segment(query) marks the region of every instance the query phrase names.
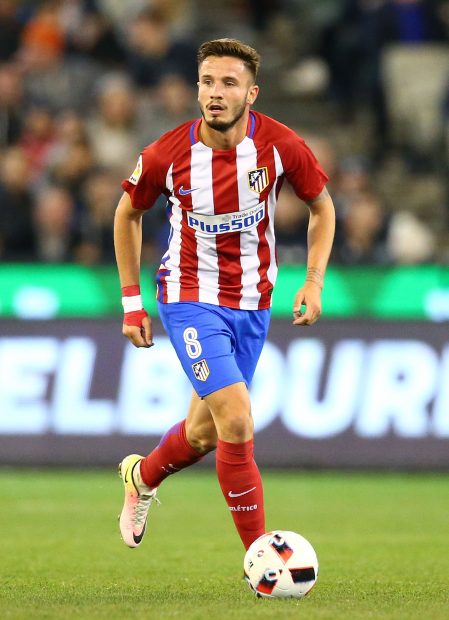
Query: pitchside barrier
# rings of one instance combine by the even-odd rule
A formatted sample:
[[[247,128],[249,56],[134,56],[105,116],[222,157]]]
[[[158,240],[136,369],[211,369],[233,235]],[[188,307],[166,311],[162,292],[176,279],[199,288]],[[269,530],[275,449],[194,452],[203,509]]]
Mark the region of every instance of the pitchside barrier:
[[[256,457],[261,466],[376,468],[449,470],[449,334],[446,323],[422,321],[381,321],[373,319],[322,319],[311,328],[294,328],[288,318],[274,318],[251,389],[256,435]],[[155,319],[155,346],[150,349],[136,349],[121,336],[121,316],[110,319],[61,319],[48,321],[5,319],[0,321],[0,464],[111,466],[130,452],[148,453],[166,429],[184,417],[191,389],[160,323]]]

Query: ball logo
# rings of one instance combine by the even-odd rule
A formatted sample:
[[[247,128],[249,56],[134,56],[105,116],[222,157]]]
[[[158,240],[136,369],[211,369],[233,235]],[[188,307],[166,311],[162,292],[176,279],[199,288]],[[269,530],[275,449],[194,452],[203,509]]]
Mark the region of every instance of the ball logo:
[[[278,534],[276,534],[270,539],[269,544],[285,562],[293,555],[293,551],[287,543],[283,537]]]

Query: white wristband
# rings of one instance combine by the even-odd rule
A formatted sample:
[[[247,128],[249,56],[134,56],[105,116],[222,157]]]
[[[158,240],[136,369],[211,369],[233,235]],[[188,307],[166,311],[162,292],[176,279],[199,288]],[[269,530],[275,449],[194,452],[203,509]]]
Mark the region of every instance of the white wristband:
[[[142,310],[143,308],[142,299],[141,295],[136,295],[134,296],[128,296],[122,297],[122,303],[125,313]]]

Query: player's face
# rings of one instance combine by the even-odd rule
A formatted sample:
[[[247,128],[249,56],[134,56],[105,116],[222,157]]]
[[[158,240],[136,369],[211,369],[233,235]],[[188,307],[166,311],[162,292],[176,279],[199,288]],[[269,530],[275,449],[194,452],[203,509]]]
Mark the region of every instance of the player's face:
[[[225,132],[235,126],[256,99],[259,89],[254,83],[251,73],[245,65],[243,61],[237,58],[226,56],[222,57],[210,56],[203,61],[199,68],[198,99],[201,112],[208,126],[218,131]]]

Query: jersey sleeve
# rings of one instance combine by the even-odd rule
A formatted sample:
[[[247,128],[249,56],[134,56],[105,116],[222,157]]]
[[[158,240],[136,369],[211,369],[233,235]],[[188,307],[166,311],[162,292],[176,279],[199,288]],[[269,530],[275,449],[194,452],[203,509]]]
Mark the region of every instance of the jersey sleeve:
[[[298,197],[306,202],[314,199],[320,194],[329,178],[321,167],[318,161],[311,150],[306,144],[303,139],[292,132],[288,139],[280,147],[280,153],[284,170],[285,177],[289,181]]]
[[[161,158],[157,154],[157,142],[150,145],[143,150],[139,157],[134,171],[128,179],[122,181],[121,185],[124,190],[129,194],[133,208],[144,210],[151,208],[161,193],[166,190],[165,184],[166,176]]]

